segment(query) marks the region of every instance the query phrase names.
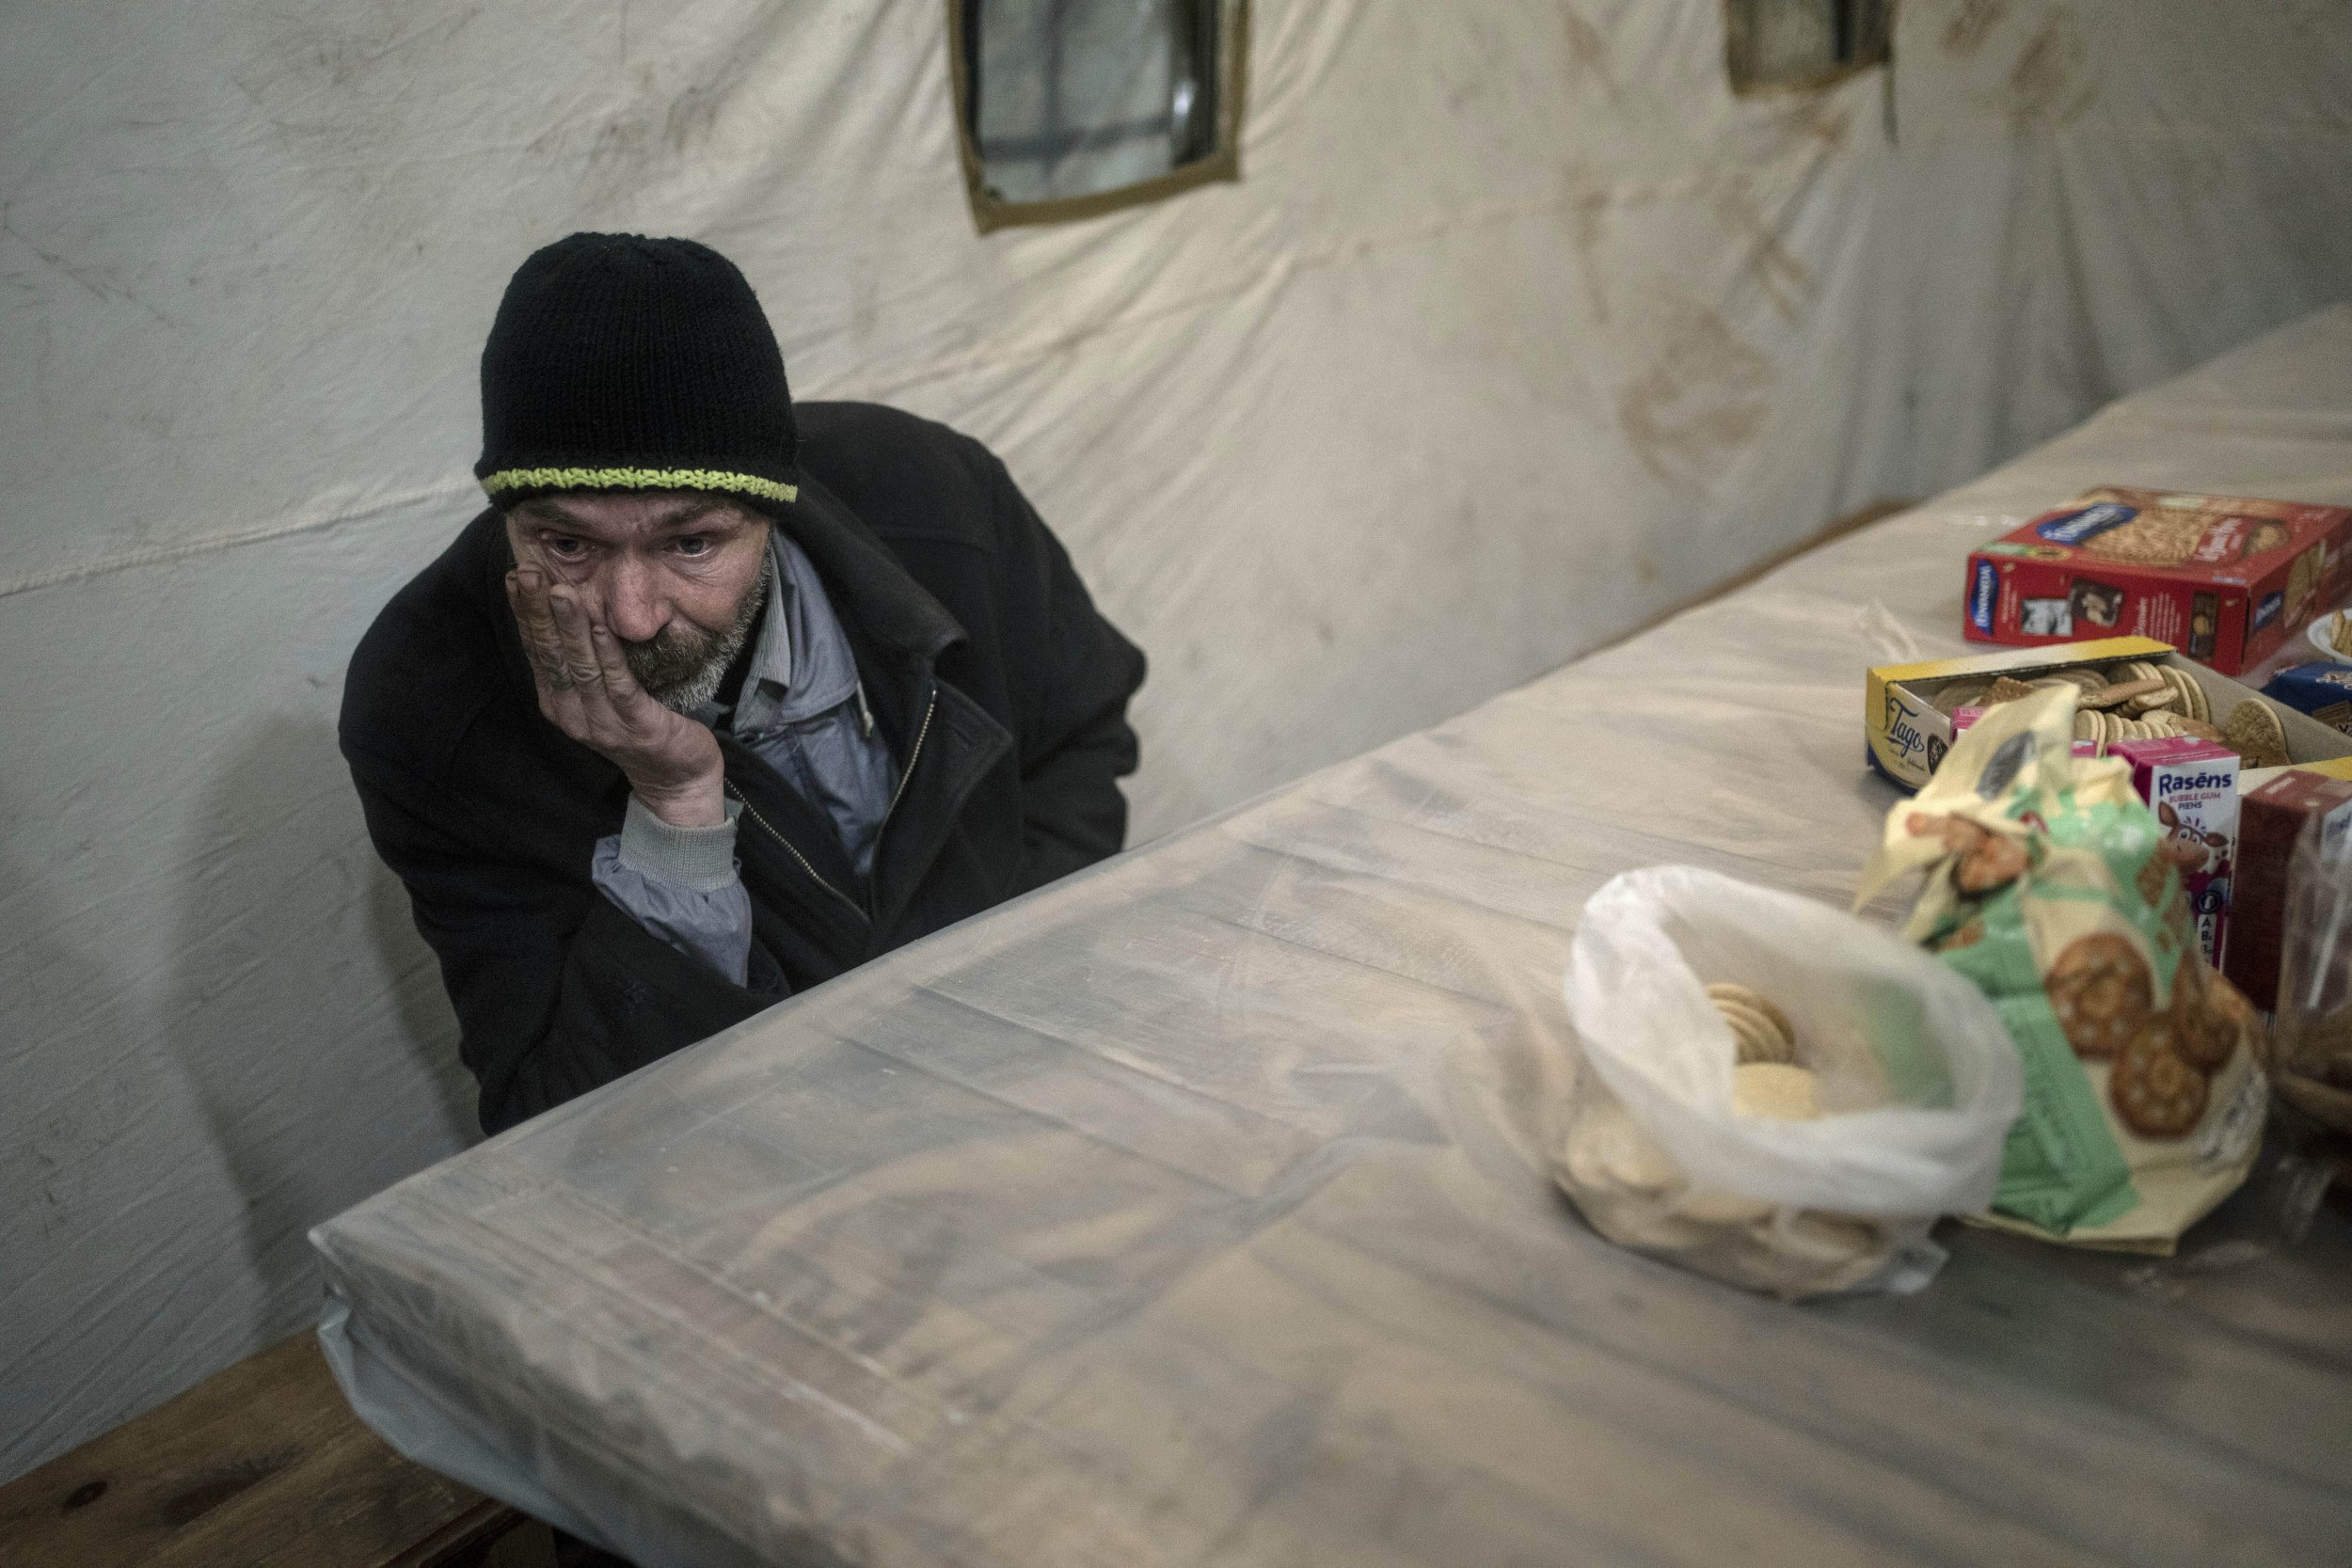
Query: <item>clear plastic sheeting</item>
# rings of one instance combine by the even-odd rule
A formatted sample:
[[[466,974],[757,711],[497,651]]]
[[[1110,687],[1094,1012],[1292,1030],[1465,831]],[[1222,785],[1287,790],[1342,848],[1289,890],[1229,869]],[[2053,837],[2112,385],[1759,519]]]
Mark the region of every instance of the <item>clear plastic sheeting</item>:
[[[1539,1085],[1574,1050],[1558,989],[1582,902],[1618,871],[1672,861],[1843,903],[1894,794],[1865,768],[1857,703],[1866,664],[1958,651],[1958,587],[1967,548],[2049,500],[2103,479],[2333,501],[2352,495],[2352,310],[2335,309],[2118,407],[2029,458],[1480,707],[888,958],[412,1179],[318,1229],[333,1306],[326,1338],[360,1412],[407,1451],[661,1567],[842,1560],[876,1564],[1685,1562],[2337,1563],[2352,1532],[2352,1227],[2327,1213],[2297,1245],[2241,1238],[2158,1266],[1947,1227],[1953,1260],[1925,1293],[1792,1309],[1617,1250],[1588,1231],[1549,1185]]]

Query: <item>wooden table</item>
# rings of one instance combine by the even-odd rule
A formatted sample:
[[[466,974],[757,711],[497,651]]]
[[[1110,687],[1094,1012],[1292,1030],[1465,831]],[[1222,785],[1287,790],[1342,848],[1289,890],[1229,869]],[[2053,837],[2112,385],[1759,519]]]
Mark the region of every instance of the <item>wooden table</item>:
[[[472,1563],[521,1520],[506,1506],[402,1459],[358,1420],[335,1385],[312,1334],[305,1332],[227,1370],[158,1407],[0,1488],[0,1563],[29,1568],[454,1568]]]
[[[658,1565],[819,1560],[897,1565],[1628,1564],[2343,1564],[2352,1560],[2352,1226],[2331,1212],[2294,1241],[2247,1194],[2169,1262],[2090,1255],[1948,1227],[1952,1263],[1924,1293],[1788,1307],[1628,1254],[1596,1238],[1549,1186],[1544,1092],[1568,1042],[1558,984],[1582,902],[1615,872],[1658,862],[1694,863],[1843,904],[1895,793],[1863,768],[1861,678],[1867,665],[1956,651],[1964,555],[2031,511],[2102,482],[2352,500],[2352,312],[2334,311],[2137,400],[1983,483],[1807,555],[1735,594],[1463,716],[893,956],[380,1195],[318,1233],[361,1408],[454,1472]]]

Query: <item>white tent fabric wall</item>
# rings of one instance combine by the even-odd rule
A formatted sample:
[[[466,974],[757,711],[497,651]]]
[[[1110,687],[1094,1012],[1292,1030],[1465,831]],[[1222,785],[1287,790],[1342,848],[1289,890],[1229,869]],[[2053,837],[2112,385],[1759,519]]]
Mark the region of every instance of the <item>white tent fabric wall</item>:
[[[206,0],[168,8],[55,0],[0,14],[0,1478],[23,1470],[303,1323],[317,1306],[303,1229],[470,1136],[469,1097],[431,961],[365,843],[331,737],[342,663],[371,613],[473,510],[474,356],[504,277],[531,247],[578,227],[694,234],[742,263],[775,321],[800,396],[880,398],[951,422],[997,449],[1066,541],[1106,610],[1152,653],[1135,820],[1144,836],[1459,709],[1625,629],[1873,496],[1940,488],[2137,387],[2347,291],[2352,152],[2337,89],[2352,58],[2352,12],[2311,0],[2212,8],[2195,0],[1907,0],[1895,67],[1811,92],[1735,100],[1724,81],[1721,1],[1257,0],[1242,182],[1072,226],[975,236],[961,194],[938,0],[690,0],[675,7]]]

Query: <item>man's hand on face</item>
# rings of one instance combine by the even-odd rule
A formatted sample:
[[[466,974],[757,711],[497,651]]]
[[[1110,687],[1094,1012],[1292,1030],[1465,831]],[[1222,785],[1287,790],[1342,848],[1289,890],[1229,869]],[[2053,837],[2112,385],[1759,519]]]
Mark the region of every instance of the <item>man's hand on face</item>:
[[[622,644],[607,626],[593,623],[579,594],[538,564],[526,562],[506,576],[507,591],[533,672],[541,712],[567,735],[607,757],[624,772],[636,795],[661,819],[676,827],[714,827],[724,821],[723,761],[711,729],[667,707],[644,690],[628,668]]]

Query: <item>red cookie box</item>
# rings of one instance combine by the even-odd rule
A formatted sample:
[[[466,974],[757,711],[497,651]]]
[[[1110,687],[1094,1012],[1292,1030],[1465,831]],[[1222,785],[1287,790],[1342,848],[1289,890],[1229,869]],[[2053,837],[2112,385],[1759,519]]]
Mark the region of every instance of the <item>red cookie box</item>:
[[[2130,764],[2135,788],[2168,831],[2162,851],[2178,867],[2203,956],[2217,969],[2222,962],[2231,903],[2233,846],[2239,835],[2239,755],[2229,748],[2189,736],[2113,742],[2106,752]]]
[[[2127,633],[2156,638],[2228,675],[2253,666],[2352,588],[2352,509],[2106,486],[2097,488],[1971,554],[1963,608],[1963,634],[1972,641],[2034,646]]]

